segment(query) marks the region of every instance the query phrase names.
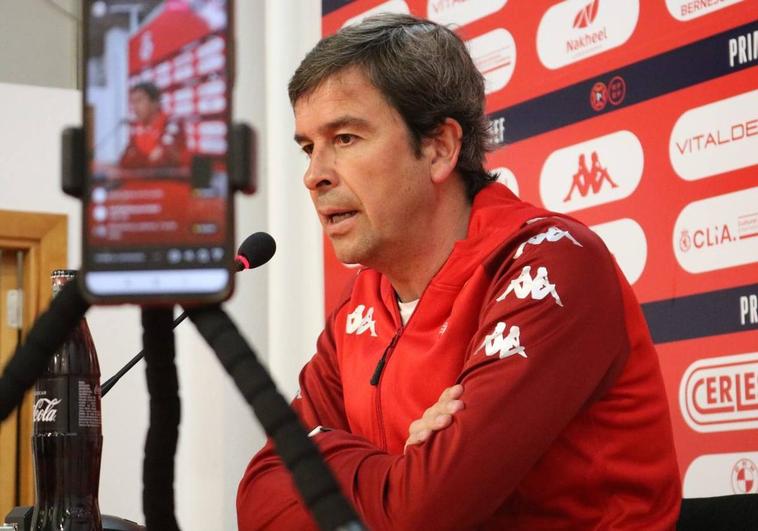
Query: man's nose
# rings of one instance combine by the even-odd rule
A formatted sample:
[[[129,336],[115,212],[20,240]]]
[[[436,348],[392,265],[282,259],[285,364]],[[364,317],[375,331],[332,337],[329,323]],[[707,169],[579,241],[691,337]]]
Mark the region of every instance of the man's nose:
[[[337,184],[337,178],[334,166],[334,154],[326,150],[318,150],[314,148],[311,154],[309,165],[304,176],[304,184],[309,190],[314,191],[317,189],[333,186]]]

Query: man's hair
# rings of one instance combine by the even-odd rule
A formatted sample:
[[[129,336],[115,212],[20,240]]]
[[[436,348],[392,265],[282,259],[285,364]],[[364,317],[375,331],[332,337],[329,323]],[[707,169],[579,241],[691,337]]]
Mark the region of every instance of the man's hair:
[[[158,102],[160,98],[160,91],[155,84],[148,82],[141,82],[130,88],[129,92],[131,93],[139,90],[145,93],[152,102]]]
[[[420,155],[421,140],[434,134],[447,118],[455,119],[463,129],[462,145],[456,169],[463,178],[468,196],[472,200],[477,192],[496,178],[483,168],[484,155],[489,149],[489,125],[484,113],[484,80],[471,58],[462,40],[452,31],[436,23],[406,15],[383,14],[368,18],[359,24],[345,27],[337,33],[323,39],[309,52],[296,71],[289,83],[289,96],[293,107],[298,99],[311,93],[332,76],[350,67],[358,67],[402,117],[410,132],[411,142],[416,154]]]

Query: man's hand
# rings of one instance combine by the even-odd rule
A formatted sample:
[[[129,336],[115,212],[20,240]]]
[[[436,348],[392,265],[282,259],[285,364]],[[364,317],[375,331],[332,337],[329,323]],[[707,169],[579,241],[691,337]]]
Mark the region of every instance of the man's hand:
[[[464,408],[463,402],[458,399],[462,396],[463,390],[463,385],[457,384],[444,390],[436,403],[426,410],[421,418],[416,420],[409,425],[409,436],[405,444],[404,451],[411,445],[421,444],[427,440],[434,431],[438,431],[443,429],[450,425],[452,421],[452,415]]]

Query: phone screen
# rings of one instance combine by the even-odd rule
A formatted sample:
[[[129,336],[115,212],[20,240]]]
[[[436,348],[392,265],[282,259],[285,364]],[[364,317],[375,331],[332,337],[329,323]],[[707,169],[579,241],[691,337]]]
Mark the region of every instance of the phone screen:
[[[121,0],[115,2],[85,1],[85,42],[84,125],[87,150],[87,170],[83,216],[83,280],[85,291],[96,300],[167,300],[186,301],[188,297],[201,301],[223,299],[231,290],[233,219],[228,173],[231,79],[228,61],[230,44],[230,12],[228,0]]]

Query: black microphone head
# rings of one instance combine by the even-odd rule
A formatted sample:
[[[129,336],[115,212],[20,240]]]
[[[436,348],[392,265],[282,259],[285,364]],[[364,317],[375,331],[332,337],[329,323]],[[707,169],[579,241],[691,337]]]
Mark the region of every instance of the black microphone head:
[[[264,232],[256,232],[247,237],[239,247],[237,252],[236,263],[239,270],[256,268],[268,262],[274,256],[276,249],[276,243],[272,236]]]

